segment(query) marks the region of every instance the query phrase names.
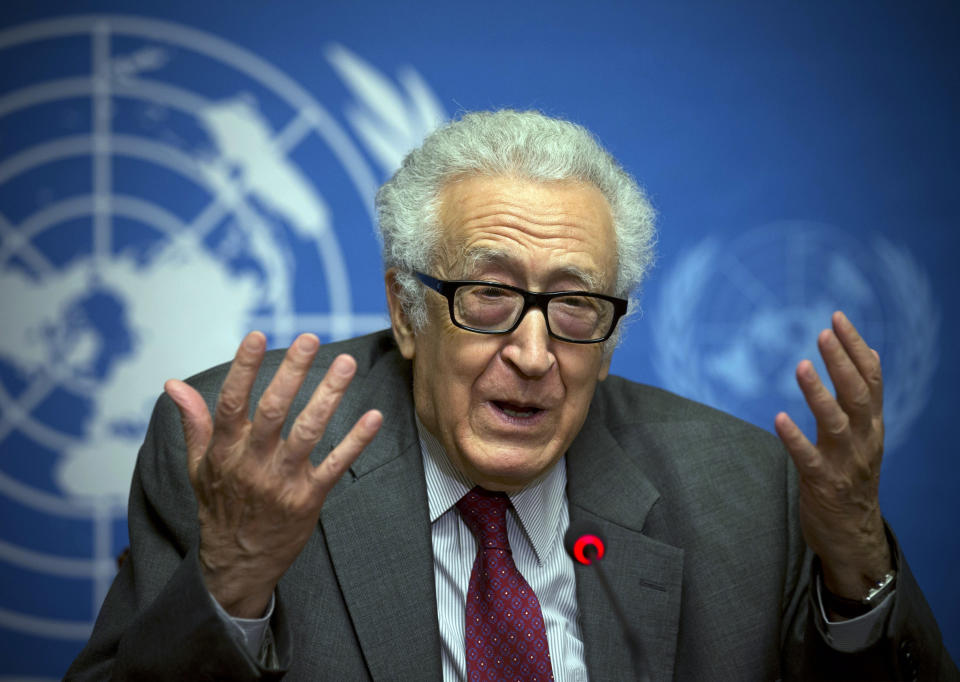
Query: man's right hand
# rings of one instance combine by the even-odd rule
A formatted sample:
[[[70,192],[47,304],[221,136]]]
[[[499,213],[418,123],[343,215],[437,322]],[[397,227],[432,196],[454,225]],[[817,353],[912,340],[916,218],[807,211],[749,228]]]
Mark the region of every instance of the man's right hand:
[[[265,353],[266,341],[262,333],[252,332],[242,341],[222,388],[212,420],[203,396],[182,381],[169,380],[164,387],[179,409],[186,442],[189,476],[198,501],[200,538],[200,561],[206,586],[224,609],[234,617],[261,618],[279,580],[300,553],[316,526],[326,494],[375,436],[383,420],[376,409],[365,413],[324,461],[315,468],[309,458],[354,375],[357,363],[348,355],[338,356],[294,423],[286,441],[280,435],[292,403],[320,346],[316,336],[305,334],[295,340],[259,402],[252,421],[248,420],[250,392]]]

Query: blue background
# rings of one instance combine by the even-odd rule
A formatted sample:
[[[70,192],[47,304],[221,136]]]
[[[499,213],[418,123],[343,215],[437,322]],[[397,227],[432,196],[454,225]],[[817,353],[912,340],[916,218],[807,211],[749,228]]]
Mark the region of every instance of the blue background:
[[[613,372],[641,381],[664,385],[655,365],[655,322],[665,274],[686,252],[711,235],[727,246],[749,231],[785,220],[837,226],[870,258],[869,244],[878,235],[909,251],[930,280],[941,317],[935,375],[924,408],[903,443],[886,457],[881,485],[882,506],[939,621],[950,652],[960,658],[960,542],[956,528],[960,513],[955,445],[949,427],[959,406],[956,304],[960,168],[957,123],[960,112],[960,7],[957,3],[823,2],[487,2],[480,3],[272,2],[67,2],[3,3],[0,27],[81,12],[123,13],[168,20],[207,31],[252,51],[287,74],[333,112],[342,112],[352,97],[322,56],[324,47],[338,42],[390,77],[403,65],[413,65],[449,112],[502,107],[536,108],[586,124],[648,190],[659,214],[659,259],[643,295],[646,315],[633,323],[625,345],[615,354]],[[355,307],[364,312],[385,310],[376,245],[363,206],[341,208],[335,228],[348,256]],[[83,643],[0,631],[0,674],[59,676]],[[55,613],[75,598],[88,605],[90,588],[80,584],[41,594],[27,572],[0,564],[0,608]],[[3,92],[23,83],[44,65],[23,64],[23,71],[0,73]],[[38,531],[9,517],[2,522],[7,541]],[[8,472],[21,453],[12,437],[1,444]],[[319,160],[297,159],[308,174],[323,175]],[[47,523],[41,532],[74,536],[77,531]],[[0,158],[17,144],[0,130]],[[198,81],[216,90],[215,75],[183,74]],[[70,70],[69,58],[52,51],[45,58]],[[779,405],[771,402],[768,429]]]

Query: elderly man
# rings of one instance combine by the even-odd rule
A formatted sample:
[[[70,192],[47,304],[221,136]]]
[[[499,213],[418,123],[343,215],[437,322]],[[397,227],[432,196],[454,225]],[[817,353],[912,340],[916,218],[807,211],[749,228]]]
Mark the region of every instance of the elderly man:
[[[471,113],[432,134],[377,195],[392,330],[320,348],[315,336],[303,335],[285,352],[266,352],[263,334],[248,334],[231,365],[166,385],[138,460],[130,498],[131,552],[105,602],[93,636],[67,677],[286,679],[602,680],[957,677],[935,622],[880,514],[877,495],[883,437],[880,360],[840,312],[818,342],[838,395],[831,396],[807,360],[798,365],[796,380],[819,424],[815,445],[781,412],[774,422],[789,458],[775,437],[721,413],[662,391],[607,375],[619,327],[652,257],[652,211],[638,186],[582,127],[534,113]],[[628,622],[620,625],[594,571],[573,565],[561,543],[571,521],[590,521],[607,538],[606,573]]]

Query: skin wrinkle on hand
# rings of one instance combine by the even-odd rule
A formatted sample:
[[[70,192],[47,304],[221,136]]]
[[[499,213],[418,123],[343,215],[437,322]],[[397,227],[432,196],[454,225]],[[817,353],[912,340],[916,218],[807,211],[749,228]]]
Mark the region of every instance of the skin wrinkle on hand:
[[[883,453],[882,378],[878,354],[865,343],[844,314],[838,311],[832,315],[832,329],[822,331],[818,337],[819,349],[836,390],[836,397],[831,395],[809,361],[804,359],[797,366],[797,381],[817,422],[817,444],[813,445],[785,412],[775,418],[775,427],[797,467],[800,478],[800,519],[806,541],[821,560],[825,585],[833,594],[851,599],[862,599],[873,584],[892,568],[892,560],[880,510],[878,492],[880,465]]]
[[[167,385],[169,394],[179,408],[187,442],[189,473],[198,503],[201,569],[208,590],[225,610],[234,617],[257,618],[265,611],[278,581],[303,548],[315,528],[325,496],[348,467],[372,439],[383,421],[378,411],[367,412],[324,462],[314,468],[308,457],[349,384],[357,364],[348,356],[339,356],[296,419],[288,441],[281,440],[282,425],[320,344],[314,335],[302,335],[295,340],[263,395],[251,423],[246,418],[249,394],[266,349],[261,334],[251,332],[241,344],[224,383],[215,413],[216,429],[201,396],[189,385],[172,379]]]

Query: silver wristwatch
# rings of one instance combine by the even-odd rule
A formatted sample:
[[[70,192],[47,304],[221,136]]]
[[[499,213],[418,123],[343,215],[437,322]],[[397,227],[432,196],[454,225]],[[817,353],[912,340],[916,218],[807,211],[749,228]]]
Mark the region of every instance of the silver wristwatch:
[[[894,590],[896,582],[896,571],[891,569],[881,578],[874,583],[863,598],[859,600],[845,598],[833,594],[826,588],[820,571],[818,561],[817,570],[821,588],[820,593],[823,604],[828,610],[846,618],[854,618],[866,614],[878,605]]]

